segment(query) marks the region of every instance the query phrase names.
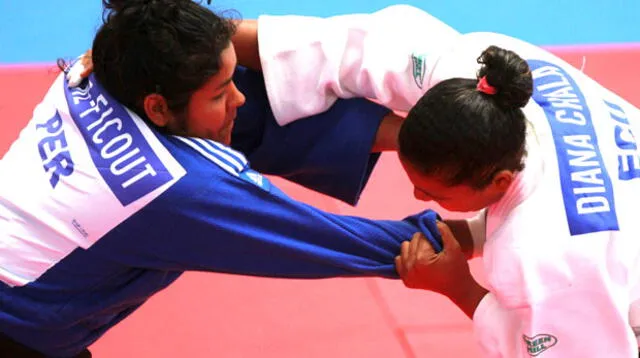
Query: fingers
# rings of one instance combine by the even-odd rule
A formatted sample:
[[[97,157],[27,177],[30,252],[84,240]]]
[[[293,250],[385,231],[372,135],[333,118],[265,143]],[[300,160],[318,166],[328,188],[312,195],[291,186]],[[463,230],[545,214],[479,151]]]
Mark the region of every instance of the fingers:
[[[416,262],[421,262],[430,258],[437,254],[436,253],[430,242],[428,240],[422,233],[417,241],[416,255]]]
[[[448,225],[443,222],[439,221],[436,223],[441,235],[443,243],[443,249],[446,248],[453,248],[459,246],[459,244]]]
[[[72,88],[79,86],[83,79],[84,79],[83,74],[86,70],[86,69],[80,61],[73,65],[66,76],[68,81],[68,86]]]
[[[400,248],[400,255],[395,257],[395,262],[396,270],[401,277],[406,281],[406,276],[414,269],[416,265],[424,264],[428,264],[439,254],[436,254],[431,244],[422,233],[418,232],[413,235],[411,241],[403,241]],[[409,286],[405,281],[405,285]]]
[[[406,241],[401,244],[400,255],[399,255],[404,268],[406,271],[410,271],[417,262],[430,257],[435,254],[435,253],[428,240],[424,236],[423,234],[418,232],[413,235],[411,241]]]
[[[404,241],[402,247],[406,248],[405,249],[404,254],[395,257],[395,262],[396,270],[402,281],[405,286],[409,288],[414,288],[414,284],[412,279],[410,278],[411,272],[411,268],[407,264],[406,258],[408,254],[409,241]]]
[[[404,241],[401,245],[401,258],[405,271],[406,271],[410,270],[413,264],[413,261],[410,254],[410,242],[408,241]]]
[[[416,233],[412,236],[412,240],[410,242],[409,252],[409,256],[414,259],[415,259],[418,252],[418,245],[421,240],[421,235],[420,233]]]
[[[398,274],[401,278],[404,278],[406,275],[406,270],[403,264],[403,261],[401,256],[400,255],[395,257],[395,264],[396,270]]]
[[[419,233],[414,234],[411,242],[412,246],[410,251],[412,256],[416,262],[426,260],[432,257],[437,254],[430,241],[426,238],[424,234],[419,232]]]
[[[406,241],[402,242],[400,249],[400,255],[395,258],[396,269],[399,275],[403,277],[412,269],[415,263],[416,257],[416,251],[417,245],[420,239],[417,232],[413,237],[411,241]]]
[[[409,267],[407,265],[407,261],[409,258],[409,251],[410,241],[404,241],[401,245],[400,255],[395,257],[395,262],[396,270],[399,275],[404,281],[408,271],[409,271]]]
[[[89,76],[93,70],[92,54],[92,50],[88,50],[86,53],[81,56],[81,61],[83,68],[84,66],[84,70],[81,74],[82,77],[85,78]]]
[[[421,261],[425,257],[430,255],[432,251],[431,246],[423,234],[417,231],[413,236],[411,241],[409,245],[408,253],[408,257],[406,260],[406,264],[409,270],[417,263]],[[431,249],[431,252],[428,251]]]
[[[88,77],[91,74],[92,70],[92,69],[87,67],[87,66],[83,64],[83,70],[81,74],[79,75],[83,78],[84,78]]]
[[[92,56],[92,51],[88,50],[87,52],[80,56],[76,62],[72,65],[66,77],[67,78],[69,87],[73,88],[78,86],[84,79],[90,75],[93,69]]]

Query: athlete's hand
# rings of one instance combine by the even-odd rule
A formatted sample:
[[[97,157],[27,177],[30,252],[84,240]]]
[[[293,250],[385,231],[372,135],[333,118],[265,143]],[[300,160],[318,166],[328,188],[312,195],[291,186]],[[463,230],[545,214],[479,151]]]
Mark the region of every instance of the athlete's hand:
[[[410,288],[423,289],[437,292],[452,298],[460,293],[461,286],[468,284],[469,280],[473,280],[467,260],[458,242],[448,226],[442,222],[436,222],[442,238],[443,250],[437,254],[422,233],[415,233],[411,241],[404,241],[401,246],[401,255],[396,257],[395,261],[397,271],[405,285]]]
[[[92,50],[89,50],[82,55],[78,59],[72,66],[68,72],[66,76],[68,82],[68,86],[72,88],[77,86],[81,83],[83,79],[89,76],[93,70],[92,54]]]

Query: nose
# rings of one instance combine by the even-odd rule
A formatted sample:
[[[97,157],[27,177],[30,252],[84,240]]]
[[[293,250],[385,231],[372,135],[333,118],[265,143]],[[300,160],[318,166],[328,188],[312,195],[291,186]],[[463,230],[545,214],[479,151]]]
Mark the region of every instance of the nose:
[[[236,108],[241,106],[246,102],[246,98],[243,93],[239,90],[235,84],[235,82],[232,83],[233,87],[233,97],[232,106]]]

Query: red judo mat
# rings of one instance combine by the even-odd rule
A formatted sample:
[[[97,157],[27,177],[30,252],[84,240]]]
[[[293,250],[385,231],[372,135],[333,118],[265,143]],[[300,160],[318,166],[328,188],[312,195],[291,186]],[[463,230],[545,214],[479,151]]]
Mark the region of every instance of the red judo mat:
[[[191,358],[218,357],[336,358],[417,357],[480,357],[479,350],[474,342],[471,322],[447,299],[437,294],[407,289],[398,281],[370,278],[328,279],[307,281],[271,279],[204,273],[187,273],[168,289],[151,298],[147,304],[109,332],[91,347],[96,358],[118,357]],[[384,154],[375,170],[358,206],[354,208],[274,177],[273,182],[294,197],[331,212],[375,218],[398,219],[430,206],[413,199],[412,189],[394,154]],[[35,67],[0,67],[0,153],[4,153],[26,122],[57,73],[54,65]],[[640,107],[640,93],[637,82],[640,77],[640,46],[552,48],[552,50],[634,104]],[[482,261],[474,260],[471,267],[482,283]],[[441,211],[446,218],[450,214]]]

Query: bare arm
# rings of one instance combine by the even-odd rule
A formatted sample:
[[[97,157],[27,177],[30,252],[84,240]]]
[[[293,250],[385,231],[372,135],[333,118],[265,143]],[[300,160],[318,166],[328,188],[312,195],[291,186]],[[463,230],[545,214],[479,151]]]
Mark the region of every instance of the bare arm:
[[[232,42],[235,48],[236,53],[239,65],[258,71],[261,71],[261,66],[259,53],[258,36],[258,24],[257,20],[242,20],[235,23],[237,27],[236,32],[232,38]]]
[[[371,151],[373,153],[388,151],[398,151],[398,135],[401,125],[404,120],[404,118],[393,112],[391,112],[385,116],[381,122],[377,132],[374,144]]]
[[[448,225],[454,236],[457,240],[466,259],[468,260],[472,258],[474,250],[474,244],[469,227],[467,220],[443,220]]]
[[[464,255],[468,259],[478,256],[481,256],[483,246],[486,240],[486,210],[483,210],[471,218],[460,220],[444,220],[454,235],[458,242]]]

